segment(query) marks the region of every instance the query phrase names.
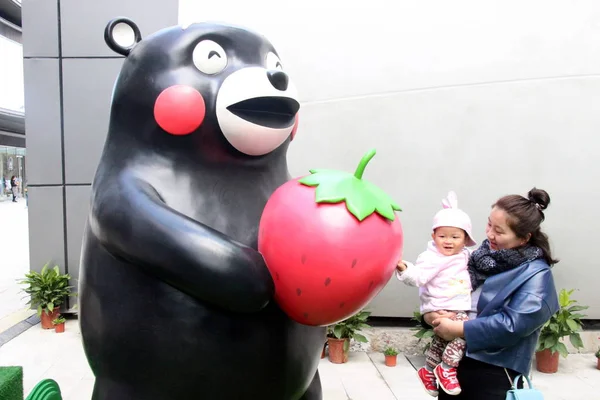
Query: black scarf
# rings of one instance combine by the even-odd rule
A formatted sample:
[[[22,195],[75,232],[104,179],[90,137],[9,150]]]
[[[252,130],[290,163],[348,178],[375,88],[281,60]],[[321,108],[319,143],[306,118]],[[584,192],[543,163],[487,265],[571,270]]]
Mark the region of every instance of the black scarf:
[[[485,239],[479,248],[472,253],[468,263],[468,269],[470,276],[473,291],[479,287],[484,282],[487,277],[516,268],[526,262],[530,262],[536,259],[543,258],[543,251],[538,247],[527,245],[518,248],[498,250],[494,251],[490,249],[489,240]]]

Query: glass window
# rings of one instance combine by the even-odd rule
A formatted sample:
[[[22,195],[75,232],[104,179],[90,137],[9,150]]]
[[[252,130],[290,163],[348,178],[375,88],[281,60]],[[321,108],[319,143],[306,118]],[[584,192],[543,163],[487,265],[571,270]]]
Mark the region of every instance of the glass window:
[[[13,111],[24,112],[24,81],[23,58],[23,49],[21,44],[13,41],[5,37],[0,35],[0,64],[0,108],[8,109]]]
[[[12,194],[10,180],[14,175],[18,183],[17,192],[20,196],[24,196],[27,188],[26,165],[26,149],[22,148],[6,146],[0,146],[0,201],[12,198]]]

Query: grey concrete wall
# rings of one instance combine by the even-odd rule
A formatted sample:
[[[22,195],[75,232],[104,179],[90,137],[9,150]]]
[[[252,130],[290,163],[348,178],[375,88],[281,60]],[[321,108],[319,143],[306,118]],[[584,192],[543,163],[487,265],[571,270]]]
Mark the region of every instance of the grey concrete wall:
[[[104,28],[110,19],[120,16],[129,17],[137,23],[144,37],[164,27],[177,24],[178,0],[106,0],[102,1],[84,0],[29,0],[23,2],[23,32],[27,152],[28,160],[30,261],[32,270],[39,270],[47,261],[59,265],[61,270],[72,274],[75,284],[78,277],[81,238],[89,206],[90,187],[102,149],[108,124],[110,100],[113,85],[122,63],[122,57],[112,52],[104,43]]]
[[[513,193],[525,194],[534,186],[547,190],[552,198],[543,226],[560,261],[554,269],[557,288],[575,288],[574,298],[591,308],[585,312],[591,318],[600,318],[598,290],[600,271],[590,250],[596,248],[593,222],[600,218],[600,192],[595,187],[600,178],[597,129],[600,124],[600,52],[596,52],[600,25],[589,23],[591,15],[600,15],[600,1],[576,8],[565,2],[545,2],[542,18],[533,2],[503,3],[503,7],[489,8],[488,2],[460,2],[370,1],[368,7],[353,7],[342,1],[286,3],[286,7],[274,7],[268,0],[213,2],[180,0],[180,23],[184,25],[202,19],[221,20],[250,27],[266,35],[276,47],[284,68],[298,89],[301,105],[298,133],[287,155],[292,176],[302,176],[315,167],[354,171],[363,154],[373,146],[378,152],[366,169],[364,178],[383,188],[404,210],[399,214],[405,231],[404,257],[413,262],[430,239],[432,219],[449,189],[457,192],[460,206],[472,217],[475,240],[482,242],[491,204],[501,195]],[[410,316],[418,306],[418,291],[393,278],[379,296],[368,306],[375,316]],[[434,2],[437,13],[430,12]]]

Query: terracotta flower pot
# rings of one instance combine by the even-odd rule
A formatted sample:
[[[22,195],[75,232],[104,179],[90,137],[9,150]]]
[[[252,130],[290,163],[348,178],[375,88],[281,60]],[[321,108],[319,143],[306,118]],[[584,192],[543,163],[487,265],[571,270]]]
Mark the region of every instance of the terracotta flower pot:
[[[42,329],[53,329],[54,327],[52,321],[57,318],[57,317],[59,313],[59,310],[56,306],[53,310],[53,312],[48,314],[47,310],[43,310],[40,318],[41,320],[41,325]]]
[[[558,370],[559,359],[560,353],[558,352],[551,353],[549,349],[544,350],[536,353],[536,366],[538,371],[545,373],[556,373]]]
[[[385,365],[389,367],[393,367],[397,365],[397,355],[385,355]]]
[[[327,344],[326,342],[323,346],[322,352],[321,355],[321,359],[325,358],[326,356],[326,348]]]
[[[328,338],[329,356],[330,362],[338,364],[345,363],[348,361],[349,351],[349,339]]]
[[[600,370],[600,358],[597,358],[597,369]]]
[[[55,332],[58,333],[63,333],[65,330],[65,323],[61,323],[56,325],[55,326]]]

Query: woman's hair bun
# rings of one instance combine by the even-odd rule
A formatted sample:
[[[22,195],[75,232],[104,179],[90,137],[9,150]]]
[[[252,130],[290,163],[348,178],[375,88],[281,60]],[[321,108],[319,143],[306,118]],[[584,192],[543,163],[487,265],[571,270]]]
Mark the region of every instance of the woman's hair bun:
[[[545,210],[549,206],[550,202],[550,196],[545,190],[536,188],[535,187],[528,192],[528,199],[538,205],[541,211]]]

